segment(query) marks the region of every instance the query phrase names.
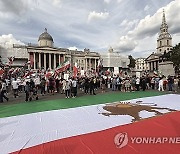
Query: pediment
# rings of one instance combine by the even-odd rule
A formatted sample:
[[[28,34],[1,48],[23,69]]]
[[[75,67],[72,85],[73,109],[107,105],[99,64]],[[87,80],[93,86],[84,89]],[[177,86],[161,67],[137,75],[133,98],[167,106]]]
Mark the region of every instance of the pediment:
[[[155,60],[156,58],[156,60],[160,58],[159,57],[162,55],[158,54],[153,54],[155,53],[151,54],[148,58],[147,56],[146,61],[148,61]]]

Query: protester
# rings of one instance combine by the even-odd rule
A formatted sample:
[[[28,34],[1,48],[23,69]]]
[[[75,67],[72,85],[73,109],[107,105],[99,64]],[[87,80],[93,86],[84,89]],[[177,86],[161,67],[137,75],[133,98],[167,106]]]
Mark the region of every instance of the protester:
[[[136,79],[136,90],[139,91],[140,89],[139,90],[140,82],[140,78],[138,76]]]
[[[18,95],[18,88],[19,84],[16,78],[14,78],[14,80],[12,82],[12,87],[14,94],[15,99]]]
[[[51,77],[49,80],[49,92],[54,95],[55,87],[55,82],[53,78]]]
[[[177,92],[178,90],[178,85],[179,81],[178,77],[175,77],[174,80],[174,91]]]
[[[168,76],[168,80],[167,78],[168,84],[168,90],[170,91],[174,90],[172,89],[173,85],[173,80],[171,76]]]
[[[66,98],[71,98],[69,97],[75,98],[80,91],[84,91],[85,95],[89,93],[94,96],[97,89],[97,95],[100,91],[104,93],[106,88],[111,89],[114,91],[118,90],[123,92],[140,91],[141,89],[144,91],[149,89],[162,91],[166,90],[166,84],[169,91],[173,90],[176,92],[178,91],[178,87],[180,84],[178,77],[174,77],[168,76],[167,80],[161,76],[151,76],[146,74],[142,77],[137,77],[128,75],[127,73],[123,76],[116,75],[111,73],[109,74],[105,74],[103,73],[95,75],[90,74],[83,76],[79,76],[71,79],[70,72],[68,81],[64,80],[62,76],[52,75],[48,76],[45,74],[39,73],[40,71],[33,74],[29,74],[25,76],[21,76],[17,74],[14,74],[4,77],[3,78],[0,85],[0,100],[2,103],[4,99],[8,100],[9,94],[7,96],[7,91],[11,92],[10,90],[6,90],[12,85],[13,93],[15,98],[22,93],[17,93],[25,90],[25,101],[31,101],[34,97],[37,101],[39,99],[38,94],[39,88],[42,96],[47,95],[46,91],[50,92],[50,94],[54,94],[55,90],[59,93],[65,93]],[[163,81],[163,86],[161,85]],[[16,80],[17,78],[18,76],[18,80]]]
[[[60,81],[58,77],[57,77],[55,81],[56,89],[57,93],[61,92],[60,91]]]
[[[102,93],[106,92],[105,91],[106,86],[106,82],[104,78],[102,76],[101,80],[102,78],[101,83]]]
[[[95,79],[91,78],[89,84],[90,91],[90,95],[96,95],[94,91],[94,80]]]
[[[145,91],[145,90],[147,86],[147,79],[146,81],[145,77],[142,78],[142,84],[141,82],[143,91]]]
[[[27,80],[25,87],[25,93],[26,95],[25,100],[26,102],[29,101],[30,91],[30,85],[28,81]]]
[[[45,91],[46,81],[44,77],[41,79],[40,85],[41,89],[41,95],[44,96],[45,95]]]
[[[163,78],[160,78],[159,83],[159,89],[157,90],[161,91],[164,91],[163,84]]]
[[[73,78],[72,83],[72,96],[74,99],[77,95],[77,82],[75,78]]]
[[[70,87],[71,89],[70,85],[70,81],[68,80],[66,80],[66,83],[64,89],[65,87],[65,94],[66,98],[70,98]]]
[[[87,78],[85,78],[84,86],[85,90],[84,89],[85,94],[88,94],[89,88],[89,79]]]

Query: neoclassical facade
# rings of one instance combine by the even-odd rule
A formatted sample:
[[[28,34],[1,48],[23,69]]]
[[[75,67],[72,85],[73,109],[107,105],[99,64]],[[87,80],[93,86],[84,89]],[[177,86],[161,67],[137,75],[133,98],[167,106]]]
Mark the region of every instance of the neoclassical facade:
[[[156,52],[153,52],[150,56],[149,55],[146,59],[147,70],[150,71],[154,71],[159,69],[160,57],[161,56],[166,52],[166,53],[170,51],[172,47],[172,38],[168,31],[168,24],[166,23],[166,19],[164,10],[163,9],[162,25],[161,23],[160,31],[157,41],[157,45]]]
[[[25,57],[21,57],[20,55],[21,58],[26,58],[28,62],[29,60],[31,64],[30,66],[29,64],[29,68],[36,70],[39,69],[54,69],[65,62],[65,61],[69,61],[72,67],[76,62],[80,70],[96,70],[100,57],[99,53],[95,52],[90,52],[90,50],[88,49],[84,49],[84,51],[72,50],[70,50],[66,48],[58,48],[54,47],[54,42],[52,37],[47,31],[47,29],[39,36],[38,41],[38,45],[35,45],[29,44],[26,46],[18,45],[14,45],[13,48],[14,51],[20,50],[24,51],[25,49],[27,53]],[[16,56],[15,59],[17,60]]]
[[[137,58],[135,62],[135,67],[136,71],[140,71],[141,72],[146,70],[147,68],[145,60],[145,58]]]
[[[120,52],[114,52],[113,48],[111,47],[110,47],[107,53],[103,53],[102,52],[101,57],[103,61],[104,62],[102,62],[104,70],[108,70],[108,69],[112,71],[116,71],[114,70],[118,69],[118,72],[123,69],[124,70],[128,69],[129,68],[128,66],[130,62],[129,58],[121,55]]]

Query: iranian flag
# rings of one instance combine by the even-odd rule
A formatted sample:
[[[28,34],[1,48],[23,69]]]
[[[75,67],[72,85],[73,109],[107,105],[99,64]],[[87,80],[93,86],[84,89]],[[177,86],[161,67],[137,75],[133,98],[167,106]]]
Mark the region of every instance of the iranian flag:
[[[55,72],[53,71],[55,70],[50,70],[46,72],[45,76],[47,79],[53,76]]]
[[[124,94],[116,93],[107,94],[92,96],[85,96],[74,99],[65,99],[50,101],[26,103],[6,105],[1,105],[0,110],[0,153],[4,154],[6,153],[39,154],[57,154],[69,154],[73,153],[77,154],[108,153],[112,154],[121,153],[145,153],[149,154],[164,153],[179,153],[180,149],[180,95],[174,94],[168,94],[158,93],[159,96],[152,96],[154,92],[136,92],[134,93],[122,93]],[[129,100],[124,100],[125,98],[129,98]]]
[[[78,73],[78,65],[76,61],[73,67],[73,77],[77,77]]]
[[[0,76],[4,74],[4,69],[0,67]]]
[[[56,73],[58,74],[62,72],[64,72],[70,67],[70,63],[71,62],[67,61],[65,62],[61,65],[58,66],[55,70]]]

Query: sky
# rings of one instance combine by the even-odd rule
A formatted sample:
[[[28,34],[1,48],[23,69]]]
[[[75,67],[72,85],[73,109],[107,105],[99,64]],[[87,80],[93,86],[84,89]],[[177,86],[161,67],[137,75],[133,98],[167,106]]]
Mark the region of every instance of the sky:
[[[141,57],[146,57],[156,50],[156,45],[158,34],[160,31],[160,26],[162,22],[162,17],[163,9],[165,10],[166,20],[169,27],[169,32],[172,36],[173,46],[180,43],[180,0],[25,0],[0,0],[0,46],[9,46],[13,44],[25,44],[30,43],[37,44],[39,35],[44,32],[44,28],[48,28],[48,32],[53,38],[55,47],[74,49],[82,50],[87,47],[90,51],[101,52],[107,52],[111,46],[114,50],[114,51],[119,52],[123,55],[131,55],[136,58]]]

